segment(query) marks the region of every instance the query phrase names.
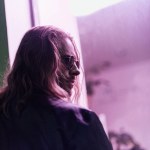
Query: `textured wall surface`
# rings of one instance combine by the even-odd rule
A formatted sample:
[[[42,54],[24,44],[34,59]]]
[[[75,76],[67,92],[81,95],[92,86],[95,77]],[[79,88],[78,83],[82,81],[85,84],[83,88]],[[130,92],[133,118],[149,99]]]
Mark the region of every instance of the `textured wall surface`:
[[[108,130],[109,129],[118,131],[123,130],[132,134],[139,143],[148,150],[150,146],[149,140],[150,138],[149,132],[150,120],[150,108],[149,110],[150,102],[150,45],[150,0],[125,0],[118,4],[98,11],[88,16],[80,17],[77,18],[80,35],[81,43],[83,54],[84,64],[87,76],[93,80],[97,81],[99,80],[103,82],[93,87],[94,93],[90,98],[90,108],[97,112],[97,114],[105,113],[106,117]]]
[[[83,54],[85,69],[87,70],[96,65],[105,61],[110,61],[113,67],[118,66],[128,64],[147,59],[150,59],[150,4],[150,0],[125,0],[120,3],[106,8],[98,11],[91,15],[77,18],[80,35],[81,43]],[[89,63],[89,60],[93,61]]]
[[[108,130],[113,130],[119,132],[123,130],[132,134],[139,143],[148,150],[150,146],[149,140],[150,138],[149,130],[150,122],[150,100],[149,102],[150,96],[150,61],[143,61],[145,62],[136,63],[132,65],[121,68],[122,67],[112,70],[107,70],[100,74],[97,74],[97,78],[99,78],[107,80],[109,82],[106,84],[101,84],[96,87],[95,88],[95,92],[92,98],[91,107],[92,110],[96,111],[97,115],[98,114],[104,113],[106,115],[107,125]]]
[[[7,22],[7,26],[8,40],[9,54],[10,64],[12,65],[13,62],[15,57],[16,52],[18,48],[20,42],[25,32],[30,28],[31,28],[31,22],[29,6],[29,1],[27,0],[21,0],[23,1],[17,0],[13,1],[7,0],[5,0],[6,18]]]

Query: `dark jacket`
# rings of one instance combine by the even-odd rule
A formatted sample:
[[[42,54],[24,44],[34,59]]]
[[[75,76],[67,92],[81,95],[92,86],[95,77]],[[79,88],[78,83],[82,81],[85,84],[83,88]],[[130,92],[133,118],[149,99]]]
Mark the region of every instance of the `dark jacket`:
[[[111,145],[97,116],[94,112],[72,105],[74,104],[57,99],[48,99],[46,96],[40,95],[33,97],[19,114],[15,110],[14,112],[15,104],[12,108],[11,114],[7,119],[1,112],[0,117],[0,150],[112,150]]]

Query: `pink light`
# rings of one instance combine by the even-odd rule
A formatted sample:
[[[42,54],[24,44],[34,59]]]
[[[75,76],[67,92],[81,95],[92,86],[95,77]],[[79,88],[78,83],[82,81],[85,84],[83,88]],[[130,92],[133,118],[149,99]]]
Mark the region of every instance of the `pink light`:
[[[97,11],[98,10],[105,8],[118,3],[124,0],[70,0],[71,7],[72,11],[75,16],[82,16],[89,15]]]

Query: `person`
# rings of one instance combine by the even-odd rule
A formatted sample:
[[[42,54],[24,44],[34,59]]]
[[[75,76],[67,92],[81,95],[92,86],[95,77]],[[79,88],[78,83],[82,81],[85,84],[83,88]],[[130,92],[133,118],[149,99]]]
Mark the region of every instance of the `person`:
[[[80,66],[79,55],[73,39],[69,34],[53,26],[38,26],[32,28],[26,32],[20,44],[11,70],[6,79],[6,85],[0,90],[0,149],[3,150],[112,150],[112,147],[106,135],[102,125],[95,113],[84,108],[81,108],[71,102],[72,97],[76,98],[79,94],[79,87],[78,76],[80,73]]]

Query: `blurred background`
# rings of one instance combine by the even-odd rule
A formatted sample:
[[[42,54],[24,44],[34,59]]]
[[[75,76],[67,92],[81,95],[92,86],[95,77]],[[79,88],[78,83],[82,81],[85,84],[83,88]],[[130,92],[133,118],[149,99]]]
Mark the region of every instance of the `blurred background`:
[[[150,0],[21,0],[1,0],[0,3],[0,83],[2,86],[2,79],[9,60],[9,68],[13,63],[15,54],[21,39],[25,32],[31,27],[39,25],[53,25],[61,28],[67,32],[71,33],[75,40],[81,56],[81,61],[83,65],[84,71],[81,77],[82,89],[82,94],[80,98],[79,105],[95,111],[100,118],[109,137],[110,138],[115,150],[139,150],[143,149],[148,150],[150,146],[150,136],[149,132],[150,120],[150,66]]]

